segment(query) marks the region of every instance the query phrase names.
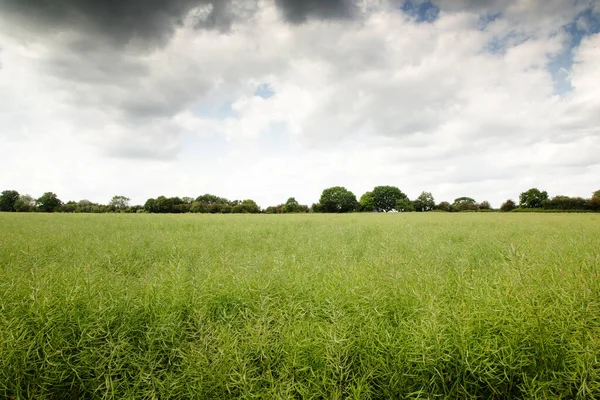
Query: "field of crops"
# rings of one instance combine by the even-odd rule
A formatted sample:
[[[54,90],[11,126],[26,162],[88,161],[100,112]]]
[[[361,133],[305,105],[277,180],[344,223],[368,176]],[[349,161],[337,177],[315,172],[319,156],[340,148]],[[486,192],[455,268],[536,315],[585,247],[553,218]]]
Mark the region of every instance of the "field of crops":
[[[600,215],[587,214],[412,213],[408,214],[284,215],[9,214],[0,214],[0,398],[70,399],[91,398],[263,399],[506,398],[600,398]]]

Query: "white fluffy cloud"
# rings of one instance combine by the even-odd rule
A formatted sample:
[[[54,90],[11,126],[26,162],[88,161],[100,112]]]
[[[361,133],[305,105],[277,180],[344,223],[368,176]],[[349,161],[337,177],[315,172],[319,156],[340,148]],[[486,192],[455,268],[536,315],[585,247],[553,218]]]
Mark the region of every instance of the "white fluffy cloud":
[[[160,195],[196,196],[207,191],[232,198],[253,198],[264,206],[279,203],[292,196],[305,203],[316,202],[323,188],[343,184],[358,195],[378,184],[396,185],[414,198],[423,190],[432,191],[438,201],[465,195],[497,204],[535,185],[554,194],[589,196],[597,188],[600,169],[600,92],[596,91],[600,68],[600,34],[590,34],[571,50],[564,24],[574,20],[587,4],[578,1],[578,7],[566,7],[563,1],[543,2],[525,1],[473,3],[473,1],[441,1],[439,17],[431,23],[423,23],[384,2],[373,2],[359,19],[311,19],[297,25],[286,22],[274,2],[261,1],[249,17],[232,23],[230,31],[193,29],[188,23],[176,28],[166,44],[142,50],[136,42],[121,47],[67,28],[34,40],[22,29],[0,28],[1,63],[0,76],[0,159],[0,186],[38,195],[51,189],[65,200],[86,198],[105,203],[114,194],[129,195],[136,203]],[[573,91],[557,94],[549,64],[553,57],[571,51],[575,62],[568,72]],[[271,96],[258,96],[259,87],[268,87]]]

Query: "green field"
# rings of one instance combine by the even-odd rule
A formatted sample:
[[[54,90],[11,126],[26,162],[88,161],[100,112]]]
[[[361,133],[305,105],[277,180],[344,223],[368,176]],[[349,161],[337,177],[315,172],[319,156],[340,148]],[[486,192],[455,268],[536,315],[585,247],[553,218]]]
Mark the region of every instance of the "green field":
[[[412,213],[408,214],[288,215],[5,214],[0,215],[0,398],[71,399],[95,398],[202,399],[254,398],[259,399],[541,398],[600,399],[600,214]]]

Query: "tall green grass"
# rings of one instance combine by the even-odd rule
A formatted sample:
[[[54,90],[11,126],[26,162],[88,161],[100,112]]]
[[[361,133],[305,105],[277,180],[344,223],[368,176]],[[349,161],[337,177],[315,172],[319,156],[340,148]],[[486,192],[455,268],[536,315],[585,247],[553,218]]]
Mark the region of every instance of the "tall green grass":
[[[277,215],[86,215],[0,214],[0,397],[18,399],[105,399],[146,398],[153,399],[286,399],[485,398],[494,399],[543,398],[600,399],[600,216],[584,214],[425,214]]]

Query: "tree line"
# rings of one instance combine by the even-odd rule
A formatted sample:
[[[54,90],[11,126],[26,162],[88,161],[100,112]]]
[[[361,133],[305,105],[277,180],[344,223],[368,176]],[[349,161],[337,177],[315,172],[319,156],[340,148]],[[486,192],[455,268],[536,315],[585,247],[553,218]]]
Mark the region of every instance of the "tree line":
[[[290,197],[286,202],[261,209],[254,200],[231,200],[211,194],[206,194],[196,197],[168,197],[162,196],[148,199],[144,205],[130,205],[130,199],[124,196],[115,196],[105,205],[86,200],[62,202],[54,192],[47,192],[38,198],[12,190],[5,190],[0,195],[0,212],[53,212],[76,213],[112,213],[116,212],[135,213],[249,213],[254,214],[258,213],[273,214],[298,213],[397,212],[427,212],[431,211],[456,212],[498,211],[503,212],[530,211],[557,211],[600,212],[600,190],[595,191],[589,199],[559,195],[550,198],[547,192],[532,188],[520,194],[518,203],[510,199],[504,202],[498,210],[493,209],[488,201],[478,202],[469,196],[458,197],[451,203],[444,201],[436,203],[431,192],[423,192],[416,198],[412,200],[396,186],[378,186],[362,195],[359,200],[351,191],[341,186],[324,189],[318,202],[309,206],[298,203],[294,197]]]

